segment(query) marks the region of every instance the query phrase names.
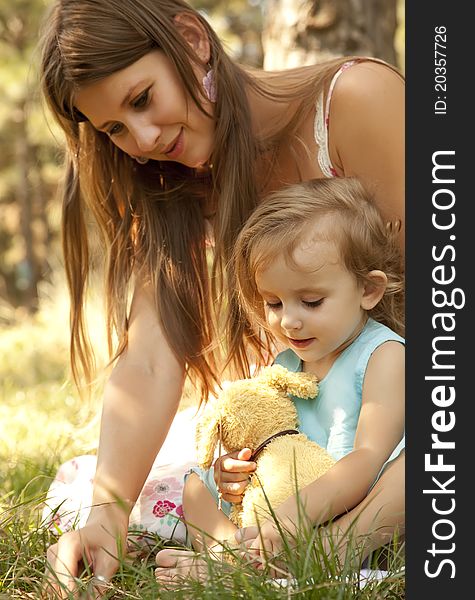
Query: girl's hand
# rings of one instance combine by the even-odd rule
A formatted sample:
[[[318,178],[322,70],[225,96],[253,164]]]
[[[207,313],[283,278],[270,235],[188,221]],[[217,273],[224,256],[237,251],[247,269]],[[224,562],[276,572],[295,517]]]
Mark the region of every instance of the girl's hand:
[[[278,557],[283,550],[284,544],[281,534],[274,521],[266,521],[259,529],[257,526],[240,529],[235,535],[236,540],[241,544],[241,556],[253,567],[259,570],[265,566],[269,567],[269,575],[272,577],[278,577],[287,576],[287,571],[284,565]],[[295,533],[295,525],[291,529],[288,523],[282,527],[284,536],[289,529]],[[292,544],[292,536],[290,535],[287,539]]]
[[[260,528],[260,530],[254,540],[251,540],[248,548],[251,558],[259,558],[264,562],[271,560],[282,551],[283,545],[282,535],[281,535],[275,522],[268,520]]]
[[[250,474],[255,471],[257,465],[249,460],[252,454],[250,448],[245,448],[239,451],[227,454],[220,457],[214,462],[214,478],[219,491],[221,492],[223,500],[233,503],[241,503],[245,489],[249,481]]]
[[[273,518],[266,521],[259,527],[249,527],[238,530],[235,535],[236,541],[242,545],[244,553],[253,565],[257,566],[270,562],[284,549],[284,536],[287,543],[292,546],[298,530],[298,525],[302,517],[299,513],[298,507],[294,497],[290,497],[276,509]]]
[[[88,598],[100,598],[106,590],[107,584],[118,568],[118,548],[125,553],[128,522],[126,512],[115,503],[94,507],[86,524],[83,528],[63,534],[56,543],[47,550],[47,582],[45,588],[48,598],[70,598],[72,593],[74,597],[80,598],[77,578],[81,575],[85,564],[89,565],[94,576],[91,581],[91,589],[88,589]]]

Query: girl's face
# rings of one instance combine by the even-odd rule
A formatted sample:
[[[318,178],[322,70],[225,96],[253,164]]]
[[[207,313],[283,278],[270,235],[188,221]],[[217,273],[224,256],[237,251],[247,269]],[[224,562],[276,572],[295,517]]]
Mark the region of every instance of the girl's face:
[[[268,325],[275,337],[293,350],[306,364],[306,370],[316,373],[319,377],[323,377],[338,355],[359,333],[365,321],[365,312],[362,306],[364,289],[342,263],[337,245],[330,241],[314,239],[303,242],[294,253],[295,266],[287,263],[285,256],[281,254],[267,267],[257,272],[256,279],[258,290],[264,301],[265,312]]]
[[[128,67],[94,83],[84,86],[75,94],[75,105],[88,119],[97,130],[104,132],[119,148],[132,157],[145,157],[150,159],[175,161],[190,167],[199,167],[207,163],[211,155],[214,139],[214,120],[206,116],[187,95],[174,67],[167,57],[159,50],[153,50]],[[212,105],[203,98],[202,106],[208,113],[212,113]],[[199,81],[204,76],[204,72],[197,73]]]

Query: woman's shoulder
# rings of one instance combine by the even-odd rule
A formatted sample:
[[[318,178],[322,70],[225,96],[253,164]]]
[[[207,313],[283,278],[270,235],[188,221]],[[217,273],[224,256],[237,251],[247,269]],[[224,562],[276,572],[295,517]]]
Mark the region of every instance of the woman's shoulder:
[[[374,192],[376,201],[386,219],[390,221],[402,218],[403,208],[405,104],[404,81],[398,72],[384,63],[366,60],[356,64],[342,72],[335,84],[329,110],[329,156],[339,175],[356,176]]]
[[[375,60],[366,59],[353,62],[350,68],[343,69],[335,83],[332,95],[332,117],[339,113],[343,116],[352,113],[351,109],[361,108],[363,112],[370,114],[373,108],[385,102],[404,102],[404,79],[397,69],[386,63]]]
[[[367,92],[368,86],[372,88],[380,86],[387,86],[397,88],[404,88],[404,76],[398,68],[381,60],[368,57],[362,58],[358,57],[353,59],[349,59],[342,64],[341,71],[336,89],[340,94],[349,93],[357,94]]]

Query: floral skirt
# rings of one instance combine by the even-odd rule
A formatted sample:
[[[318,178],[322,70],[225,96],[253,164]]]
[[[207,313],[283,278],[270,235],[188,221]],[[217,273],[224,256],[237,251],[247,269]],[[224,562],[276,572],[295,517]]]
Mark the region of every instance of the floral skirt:
[[[129,530],[135,533],[134,539],[140,541],[140,532],[156,534],[166,540],[173,540],[187,546],[187,532],[183,520],[182,496],[185,475],[195,463],[187,462],[183,464],[168,464],[154,466],[131,513],[129,521]],[[43,512],[43,523],[52,531],[60,535],[72,529],[78,529],[84,525],[89,514],[92,500],[92,483],[96,466],[96,457],[92,455],[84,455],[73,458],[61,465],[49,489]]]
[[[134,541],[148,540],[145,535],[141,536],[139,532],[156,534],[165,540],[172,540],[180,544],[189,545],[186,528],[183,521],[182,497],[185,476],[197,463],[196,456],[193,418],[196,412],[193,408],[177,414],[164,444],[152,468],[130,516],[129,530],[136,533]],[[92,484],[96,467],[96,455],[81,455],[62,464],[49,488],[42,515],[44,525],[58,535],[83,526],[89,515],[92,499]]]

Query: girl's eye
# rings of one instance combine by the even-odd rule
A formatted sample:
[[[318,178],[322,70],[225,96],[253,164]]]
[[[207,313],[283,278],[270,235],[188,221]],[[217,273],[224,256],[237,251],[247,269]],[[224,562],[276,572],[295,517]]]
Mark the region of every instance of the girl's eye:
[[[115,123],[115,124],[111,126],[107,132],[109,136],[112,136],[117,135],[121,133],[123,127],[122,124],[118,123]]]
[[[304,305],[308,307],[313,308],[320,306],[323,302],[324,298],[314,301],[302,301]]]
[[[274,310],[280,308],[282,305],[282,303],[280,302],[271,303],[266,301],[265,304],[266,307]]]
[[[150,88],[148,88],[142,92],[132,103],[132,106],[137,109],[143,108],[147,105],[149,96],[149,92]]]

